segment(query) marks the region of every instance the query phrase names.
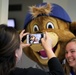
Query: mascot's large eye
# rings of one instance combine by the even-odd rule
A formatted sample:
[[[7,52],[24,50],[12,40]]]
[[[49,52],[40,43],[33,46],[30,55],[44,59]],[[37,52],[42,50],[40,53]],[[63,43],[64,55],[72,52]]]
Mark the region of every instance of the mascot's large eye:
[[[36,25],[34,25],[33,30],[34,31],[39,31],[39,27]]]
[[[54,25],[50,22],[48,22],[47,25],[47,29],[50,28],[54,29]]]

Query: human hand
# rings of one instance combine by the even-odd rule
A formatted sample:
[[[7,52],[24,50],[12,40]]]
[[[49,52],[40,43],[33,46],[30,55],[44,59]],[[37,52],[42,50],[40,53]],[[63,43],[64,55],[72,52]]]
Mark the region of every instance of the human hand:
[[[28,33],[24,33],[25,31],[26,30],[22,30],[20,34],[20,39],[22,48],[30,46],[30,44],[25,44],[27,43],[22,42],[22,38],[28,34],[30,33],[26,32]]]
[[[45,49],[49,48],[52,49],[52,40],[47,32],[45,32],[45,37],[41,39],[42,45]]]

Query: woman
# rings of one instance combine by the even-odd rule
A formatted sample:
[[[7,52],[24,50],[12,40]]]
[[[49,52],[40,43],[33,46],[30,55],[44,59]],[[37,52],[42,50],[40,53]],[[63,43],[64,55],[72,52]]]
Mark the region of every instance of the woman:
[[[66,61],[64,67],[65,75],[76,75],[76,37],[74,38],[73,38],[66,43],[65,48],[65,57]]]
[[[11,27],[7,27],[6,25],[2,24],[0,26],[0,75],[64,75],[62,67],[60,63],[56,57],[52,50],[52,42],[47,33],[46,34],[45,38],[43,38],[41,39],[42,43],[42,45],[45,49],[49,60],[48,62],[48,66],[50,70],[50,71],[51,72],[47,73],[39,69],[34,68],[30,68],[32,67],[26,69],[25,67],[24,69],[15,67],[16,64],[20,59],[22,55],[22,48],[27,47],[25,46],[29,46],[29,44],[25,44],[21,41],[24,36],[28,34],[29,33],[24,33],[24,29],[20,34],[20,37],[19,35],[15,29]]]

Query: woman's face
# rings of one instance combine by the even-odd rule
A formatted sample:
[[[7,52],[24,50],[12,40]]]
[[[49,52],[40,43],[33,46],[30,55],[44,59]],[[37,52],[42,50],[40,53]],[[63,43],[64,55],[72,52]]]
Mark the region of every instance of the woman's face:
[[[73,42],[70,42],[67,44],[65,50],[66,48],[65,53],[65,57],[69,65],[69,66],[74,67],[76,67],[76,42],[72,41]]]

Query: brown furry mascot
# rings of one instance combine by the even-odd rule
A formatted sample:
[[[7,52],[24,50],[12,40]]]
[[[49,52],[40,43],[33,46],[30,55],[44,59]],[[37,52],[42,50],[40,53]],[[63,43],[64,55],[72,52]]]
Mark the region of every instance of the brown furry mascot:
[[[29,10],[26,16],[25,21],[24,29],[29,32],[31,33],[35,33],[42,32],[42,33],[46,31],[49,33],[51,39],[52,37],[53,41],[53,44],[54,42],[53,49],[53,50],[60,61],[62,64],[62,62],[64,58],[64,46],[65,42],[66,42],[70,39],[76,36],[73,34],[75,33],[76,23],[71,21],[70,17],[69,16],[65,10],[60,6],[56,4],[47,3],[43,3],[41,4],[29,7]],[[36,66],[38,69],[39,67],[44,70],[47,71],[47,65],[48,59],[46,54],[45,51],[41,45],[42,44],[33,44],[29,47],[23,49],[25,50],[23,50],[26,55],[31,59],[36,62],[37,62],[38,66],[37,64]],[[25,39],[24,42],[26,41]]]

